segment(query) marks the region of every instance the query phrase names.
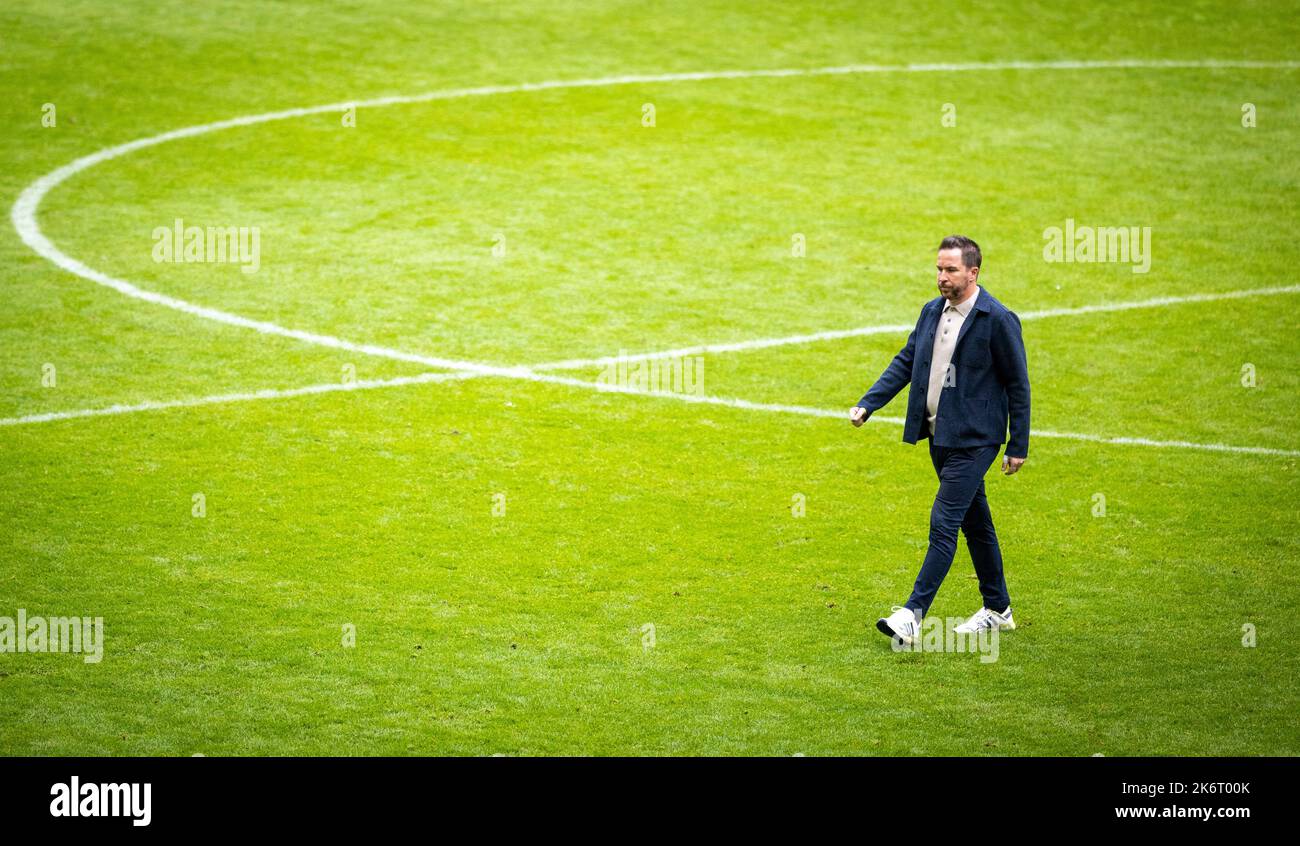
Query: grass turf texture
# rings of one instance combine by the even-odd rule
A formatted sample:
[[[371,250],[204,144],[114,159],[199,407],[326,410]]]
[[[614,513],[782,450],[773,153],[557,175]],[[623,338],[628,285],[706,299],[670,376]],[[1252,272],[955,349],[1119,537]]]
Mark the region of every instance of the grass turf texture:
[[[922,555],[934,479],[924,449],[899,444],[899,429],[485,379],[0,429],[0,613],[103,615],[108,643],[99,666],[70,655],[0,655],[0,752],[11,754],[643,753],[864,754],[1297,754],[1296,459],[1035,440],[1024,472],[988,480],[1020,629],[1002,638],[1000,656],[893,654],[871,623],[906,595]],[[939,236],[966,231],[986,248],[986,286],[1017,311],[1290,283],[1300,138],[1299,70],[1130,69],[752,79],[577,89],[361,110],[354,130],[327,114],[179,140],[96,167],[55,190],[41,207],[43,229],[68,254],[143,286],[252,317],[430,355],[514,364],[912,320],[933,289],[929,268]],[[643,9],[608,5],[264,7],[9,6],[2,12],[5,196],[78,155],[173,128],[283,108],[445,88],[632,73],[876,63],[1130,58],[1287,60],[1296,34],[1283,5],[1139,4],[1120,10],[914,4],[887,11],[797,3],[747,12],[695,2],[632,25]],[[1036,428],[1297,449],[1296,318],[1278,297],[1026,322]],[[415,374],[419,367],[261,337],[129,300],[48,265],[7,229],[0,237],[2,416],[334,381],[349,362],[363,379]],[[707,357],[705,388],[712,395],[848,409],[903,342],[901,334]],[[1116,264],[1044,264],[1041,231],[1070,217],[1082,224],[1152,226],[1155,256],[1146,276]],[[152,263],[150,231],[179,217],[192,224],[261,226],[262,269]],[[931,613],[965,617],[979,601],[964,547]],[[1241,127],[1241,103],[1259,107],[1259,127]],[[43,102],[58,105],[58,127],[39,126]],[[793,232],[807,235],[808,257],[788,256]],[[44,362],[58,366],[57,388],[40,387]],[[192,493],[207,495],[207,517],[190,517]],[[357,625],[357,647],[340,647],[342,624]],[[656,104],[657,127],[640,126],[642,103]],[[942,104],[957,105],[958,127],[940,125]],[[1244,362],[1257,367],[1258,387],[1240,386]],[[791,517],[792,494],[807,496],[807,517]],[[1258,647],[1241,646],[1245,622],[1258,627]],[[495,492],[507,493],[506,516],[490,514]],[[1107,495],[1107,517],[1092,516],[1094,493]],[[506,258],[490,255],[496,232],[507,236]],[[645,622],[656,624],[656,647],[642,649]]]

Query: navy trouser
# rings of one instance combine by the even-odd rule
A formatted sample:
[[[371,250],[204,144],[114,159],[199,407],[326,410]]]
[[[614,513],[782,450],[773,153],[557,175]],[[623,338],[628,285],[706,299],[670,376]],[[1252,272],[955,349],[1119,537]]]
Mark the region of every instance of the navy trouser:
[[[906,607],[920,611],[922,616],[927,612],[954,559],[959,529],[965,536],[978,578],[985,607],[1002,613],[1010,604],[1001,555],[985,492],[984,476],[1000,452],[1000,445],[966,448],[937,447],[931,438],[930,453],[940,484],[931,512],[928,550]]]

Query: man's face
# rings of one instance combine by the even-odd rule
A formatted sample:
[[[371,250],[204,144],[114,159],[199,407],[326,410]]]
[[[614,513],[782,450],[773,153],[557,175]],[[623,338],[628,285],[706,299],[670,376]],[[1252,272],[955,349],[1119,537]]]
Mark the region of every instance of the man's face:
[[[958,303],[963,301],[976,281],[979,268],[966,268],[963,262],[962,251],[958,248],[939,250],[936,262],[938,291],[951,302]]]

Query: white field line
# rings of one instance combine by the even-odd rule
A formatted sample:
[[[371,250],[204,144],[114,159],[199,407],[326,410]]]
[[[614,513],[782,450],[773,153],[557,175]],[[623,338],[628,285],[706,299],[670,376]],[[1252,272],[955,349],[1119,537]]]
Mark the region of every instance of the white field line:
[[[329,383],[292,389],[273,389],[164,401],[149,401],[137,404],[45,413],[0,419],[0,426],[47,422],[58,420],[266,399],[276,399],[318,393],[386,387],[486,376],[499,376],[530,381],[554,383],[602,391],[684,398],[676,394],[621,389],[585,380],[555,376],[535,371],[603,367],[615,363],[713,353],[724,353],[879,334],[909,332],[914,326],[900,324],[871,326],[766,339],[710,344],[618,356],[565,360],[507,367],[477,364],[473,367],[440,374],[428,374],[384,380],[359,381],[351,384]],[[1025,312],[1020,315],[1021,321],[1148,308],[1159,308],[1191,303],[1300,293],[1300,285],[1285,286],[1167,297]],[[724,400],[738,408],[754,408],[764,410],[790,410],[795,413],[815,413],[820,417],[839,413],[798,406],[751,404],[739,399]],[[1122,442],[1126,440],[1086,435],[1067,435],[1074,438]],[[1240,447],[1232,449],[1269,452],[1267,448]],[[1054,433],[1044,432],[1043,437],[1055,437]],[[902,423],[891,418],[872,418]],[[684,397],[689,401],[701,401],[693,397]]]
[[[104,407],[34,414],[0,419],[0,427],[51,422],[81,418],[108,416],[172,409],[287,398],[293,397],[430,383],[475,377],[479,375],[469,371],[429,373],[383,380],[360,380],[350,383],[336,382],[286,389],[266,389],[248,392],[239,392],[163,401],[146,401],[134,404],[120,404]]]
[[[1193,449],[1206,451],[1300,457],[1300,450],[1180,441],[1166,441],[1143,438],[1111,437],[1080,433],[1062,432],[1047,430],[1031,430],[1031,437],[1072,440],[1117,445]],[[840,420],[845,425],[849,425],[847,409],[828,409],[806,406],[755,402],[742,399],[660,392],[640,391],[628,388],[613,388],[598,386],[602,390],[672,399],[688,402],[748,410],[791,414]],[[867,421],[900,425],[906,423],[903,418],[874,415]]]
[[[602,385],[579,378],[533,373],[524,367],[477,366],[473,369],[455,370],[448,372],[426,373],[383,380],[359,380],[353,383],[333,382],[288,389],[272,389],[157,401],[147,401],[135,404],[117,404],[112,406],[55,412],[40,413],[0,419],[0,427],[49,422],[79,418],[106,416],[167,409],[284,398],[307,395],[403,386],[487,376],[496,376],[620,393],[646,393],[633,389]]]
[[[240,402],[287,398],[307,395],[403,386],[472,378],[482,375],[468,370],[449,373],[430,373],[384,380],[365,380],[349,384],[331,383],[284,390],[271,389],[246,393],[234,393],[187,399],[113,406],[104,408],[30,415],[22,417],[0,419],[0,427],[82,418]],[[561,382],[601,392],[643,396],[753,411],[790,414],[839,420],[848,424],[846,411],[788,404],[765,403],[733,398],[640,390],[630,387],[568,379]],[[1032,430],[1031,438],[1063,439],[1114,445],[1196,450],[1229,453],[1300,457],[1300,450],[1182,441],[1167,441],[1144,438],[1114,437],[1046,430]],[[868,422],[904,425],[904,418],[873,415]],[[559,381],[549,378],[540,378],[536,381]]]
[[[667,350],[617,356],[549,362],[529,366],[530,370],[578,369],[605,366],[621,362],[745,351],[788,345],[803,344],[880,334],[908,333],[914,328],[914,324],[895,324],[826,331],[773,338],[698,345]],[[1018,315],[1022,321],[1160,307],[1183,304],[1276,295],[1300,292],[1300,284],[1294,285],[1154,298],[1137,301],[1127,301],[1024,312]]]
[[[875,334],[910,332],[912,325],[882,325],[768,339],[705,345],[631,355],[547,362],[531,366],[499,367],[487,365],[444,373],[430,373],[384,380],[361,380],[351,384],[328,383],[292,389],[273,389],[172,400],[0,418],[0,427],[178,408],[285,398],[342,391],[394,387],[484,376],[496,376],[563,385],[602,392],[641,395],[750,410],[844,419],[845,411],[802,406],[754,402],[742,399],[647,391],[536,372],[548,369],[576,369],[606,365],[619,361],[633,361],[696,354],[730,352]],[[1019,316],[1024,320],[1165,307],[1182,304],[1300,292],[1300,285],[1156,298],[1152,299],[1025,312]],[[1248,454],[1298,456],[1300,451],[1274,448],[1159,440],[1034,430],[1032,437],[1058,438],[1119,445],[1193,449]],[[873,415],[872,421],[902,425],[903,419]]]
[[[59,250],[41,231],[37,218],[39,205],[50,191],[76,174],[111,159],[163,143],[231,128],[344,110],[555,89],[727,79],[838,75],[842,74],[1022,70],[1163,69],[1298,69],[1298,61],[1169,60],[1132,60],[883,65],[854,65],[808,69],[743,70],[622,76],[455,89],[277,111],[183,128],[97,151],[42,176],[24,190],[11,210],[11,221],[22,240],[38,254],[67,271],[128,296],[208,320],[325,347],[452,370],[453,374],[431,374],[342,385],[332,383],[295,389],[232,394],[0,419],[0,426],[92,416],[390,386],[476,375],[515,378],[621,393],[642,393],[621,388],[535,372],[542,369],[573,369],[617,361],[617,357],[509,367],[418,354],[285,327],[204,306],[148,290],[96,270]],[[701,351],[722,352],[906,330],[911,326],[884,326],[706,346]],[[793,410],[796,406],[769,406],[741,400],[690,397],[694,400],[764,410]],[[654,358],[683,354],[675,350],[641,355]],[[1086,307],[1076,313],[1118,309],[1101,305]],[[1117,304],[1118,308],[1151,307],[1143,304]],[[1226,296],[1252,296],[1258,293],[1246,291]],[[1215,295],[1200,295],[1187,299],[1223,298]],[[1232,450],[1252,451],[1257,448],[1225,447]],[[1056,316],[1056,312],[1041,312],[1035,316]],[[682,400],[684,395],[660,394]],[[1075,310],[1055,310],[1065,315]]]

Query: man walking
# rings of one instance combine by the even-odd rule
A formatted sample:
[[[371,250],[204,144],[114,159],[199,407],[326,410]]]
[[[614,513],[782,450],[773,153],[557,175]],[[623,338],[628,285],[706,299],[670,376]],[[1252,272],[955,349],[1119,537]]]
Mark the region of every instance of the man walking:
[[[920,624],[953,562],[959,529],[964,534],[978,577],[984,606],[956,631],[965,632],[1015,629],[1000,550],[982,480],[1006,441],[1002,469],[1008,476],[1018,471],[1027,457],[1030,422],[1030,388],[1019,318],[976,283],[983,258],[976,242],[957,234],[941,241],[936,265],[939,296],[925,305],[907,343],[849,414],[855,428],[892,400],[904,386],[910,386],[903,438],[908,444],[929,437],[931,460],[941,483],[931,511],[928,549],[909,600],[876,623],[880,632],[910,645],[918,635]]]

